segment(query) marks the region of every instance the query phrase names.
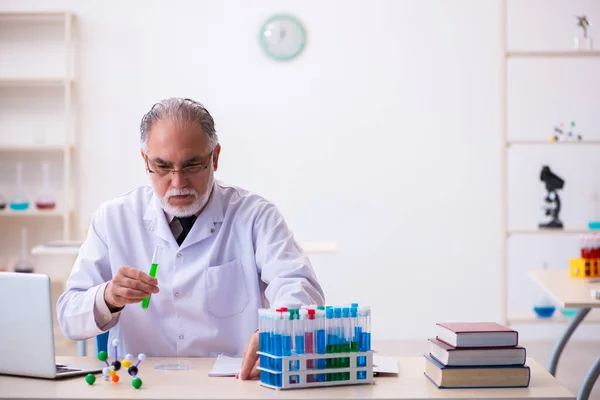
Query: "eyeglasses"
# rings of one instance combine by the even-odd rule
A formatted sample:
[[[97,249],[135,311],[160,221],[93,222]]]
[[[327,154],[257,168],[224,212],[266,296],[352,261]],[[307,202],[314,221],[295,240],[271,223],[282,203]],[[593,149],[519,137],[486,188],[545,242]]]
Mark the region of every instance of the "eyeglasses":
[[[213,150],[204,158],[208,158],[208,160],[201,162],[193,162],[183,168],[179,170],[173,169],[167,164],[163,164],[159,161],[155,161],[149,160],[147,153],[145,157],[147,168],[149,173],[153,173],[160,177],[164,177],[170,174],[174,174],[177,172],[181,172],[185,176],[191,176],[197,174],[202,171],[207,169],[210,167],[214,150]]]

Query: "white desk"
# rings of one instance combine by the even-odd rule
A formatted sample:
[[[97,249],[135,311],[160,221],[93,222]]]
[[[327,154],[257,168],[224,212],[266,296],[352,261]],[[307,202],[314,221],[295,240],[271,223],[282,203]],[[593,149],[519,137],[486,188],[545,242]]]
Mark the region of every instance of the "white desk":
[[[531,379],[529,388],[485,389],[439,389],[424,376],[425,360],[422,356],[411,358],[399,358],[399,376],[382,376],[375,378],[375,384],[277,391],[260,386],[258,381],[241,381],[231,377],[219,378],[208,378],[208,373],[215,359],[202,358],[188,359],[192,364],[192,369],[184,371],[162,371],[152,368],[160,359],[149,358],[141,364],[138,375],[143,381],[142,388],[136,390],[131,385],[131,378],[126,371],[119,371],[120,382],[115,384],[98,376],[94,385],[88,385],[82,376],[59,381],[4,376],[0,376],[0,398],[31,399],[214,399],[222,398],[233,399],[250,399],[297,398],[304,399],[323,398],[410,399],[489,398],[498,399],[566,399],[572,400],[576,398],[540,365],[530,358],[526,361],[531,369]],[[58,362],[98,365],[99,361],[91,357],[82,358],[74,357],[59,357]]]
[[[600,300],[593,299],[590,292],[592,288],[600,288],[600,282],[593,283],[599,278],[570,278],[568,270],[535,270],[530,272],[530,277],[550,296],[559,304],[564,308],[574,308],[579,309],[577,313],[568,324],[565,330],[552,351],[548,364],[548,371],[555,376],[559,358],[566,344],[579,324],[583,321],[592,308],[600,308]],[[600,355],[598,357],[588,371],[582,382],[577,398],[579,400],[587,400],[592,389],[600,373]]]

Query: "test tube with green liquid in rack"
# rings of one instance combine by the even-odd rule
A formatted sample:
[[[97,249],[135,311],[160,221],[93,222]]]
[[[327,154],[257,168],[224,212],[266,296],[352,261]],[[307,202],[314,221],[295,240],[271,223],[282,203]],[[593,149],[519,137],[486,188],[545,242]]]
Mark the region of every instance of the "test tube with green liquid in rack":
[[[153,255],[150,269],[149,274],[151,277],[156,278],[156,276],[159,264],[159,260],[161,252],[161,247],[156,245]],[[143,299],[142,302],[142,307],[143,309],[147,309],[149,305],[151,295],[147,296],[149,297]]]

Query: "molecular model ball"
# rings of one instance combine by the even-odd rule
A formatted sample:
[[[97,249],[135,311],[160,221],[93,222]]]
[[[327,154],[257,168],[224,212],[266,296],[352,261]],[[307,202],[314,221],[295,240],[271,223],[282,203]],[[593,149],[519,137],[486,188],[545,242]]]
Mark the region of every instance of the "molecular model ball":
[[[122,367],[127,369],[128,373],[133,377],[132,382],[132,386],[138,390],[142,385],[142,380],[137,375],[139,371],[138,368],[139,364],[146,359],[146,356],[142,353],[137,356],[137,363],[133,366],[133,357],[131,354],[127,354],[122,361],[118,361],[118,347],[120,343],[118,339],[113,339],[112,344],[114,347],[115,361],[109,364],[108,355],[106,351],[100,351],[98,355],[98,359],[106,364],[102,371],[104,379],[106,381],[110,380],[115,383],[118,383],[120,379],[118,372]],[[85,379],[89,385],[93,385],[97,378],[92,374],[88,374]]]

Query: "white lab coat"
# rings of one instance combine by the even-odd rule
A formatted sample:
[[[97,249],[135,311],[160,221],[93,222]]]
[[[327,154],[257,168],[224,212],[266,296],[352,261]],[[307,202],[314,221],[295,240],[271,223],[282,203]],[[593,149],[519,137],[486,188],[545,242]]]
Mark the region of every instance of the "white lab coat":
[[[236,187],[215,182],[212,195],[180,248],[176,243],[158,199],[150,186],[143,186],[102,205],[93,216],[89,230],[57,306],[57,314],[62,333],[74,340],[89,339],[110,329],[109,354],[113,356],[112,339],[120,339],[119,355],[144,353],[148,356],[177,357],[213,357],[219,354],[241,356],[249,338],[258,327],[257,309],[263,307],[296,307],[306,304],[325,304],[324,296],[308,258],[295,240],[278,209],[264,198]],[[160,293],[152,295],[149,308],[143,310],[140,304],[127,305],[121,312],[112,314],[105,308],[108,320],[103,321],[94,305],[97,298],[101,301],[106,284],[121,266],[131,266],[149,272],[153,250],[157,244],[163,248],[157,275]]]

